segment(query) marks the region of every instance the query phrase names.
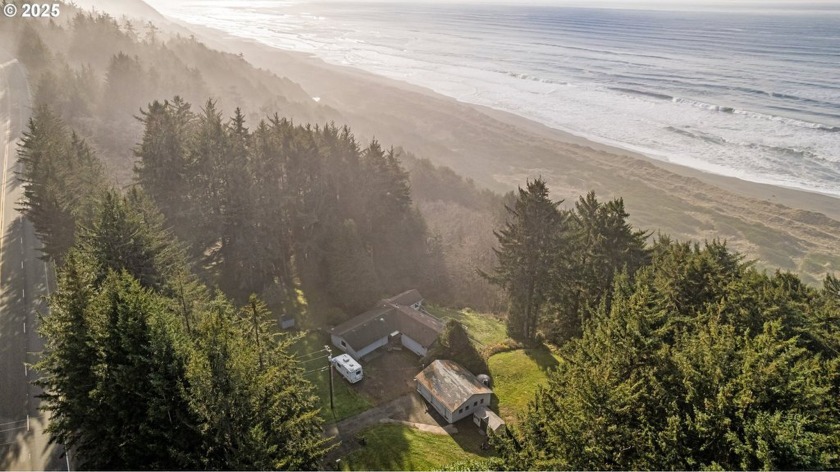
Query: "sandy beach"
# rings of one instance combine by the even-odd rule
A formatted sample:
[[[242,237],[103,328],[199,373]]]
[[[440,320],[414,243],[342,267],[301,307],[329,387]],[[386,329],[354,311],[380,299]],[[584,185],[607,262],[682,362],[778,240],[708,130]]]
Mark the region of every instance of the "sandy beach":
[[[840,245],[840,200],[828,196],[720,176],[661,161],[637,153],[593,142],[543,125],[512,114],[456,101],[427,89],[392,80],[352,68],[333,65],[304,54],[279,49],[195,25],[184,25],[211,48],[243,55],[251,64],[296,81],[322,105],[337,110],[336,124],[349,124],[362,143],[374,136],[385,145],[401,146],[408,152],[446,166],[488,188],[501,192],[512,190],[529,178],[541,176],[547,180],[555,198],[571,202],[591,189],[603,197],[623,196],[634,225],[681,239],[708,240],[718,238],[727,240],[731,246],[745,252],[767,268],[779,267],[808,275],[816,282],[826,271],[840,269],[840,258],[835,251]]]

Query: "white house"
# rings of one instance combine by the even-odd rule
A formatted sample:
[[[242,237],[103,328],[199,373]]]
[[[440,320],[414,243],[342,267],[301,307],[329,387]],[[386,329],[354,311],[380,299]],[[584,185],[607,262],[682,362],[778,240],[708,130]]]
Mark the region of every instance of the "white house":
[[[415,377],[416,389],[421,396],[434,407],[437,412],[450,423],[472,415],[477,411],[490,405],[492,391],[482,383],[470,372],[452,360],[435,360]]]
[[[425,356],[442,331],[444,326],[440,320],[420,309],[423,300],[417,290],[409,290],[394,297],[382,300],[374,308],[351,319],[337,326],[330,331],[332,343],[337,347],[358,360],[378,348],[397,341],[408,349],[420,356]]]

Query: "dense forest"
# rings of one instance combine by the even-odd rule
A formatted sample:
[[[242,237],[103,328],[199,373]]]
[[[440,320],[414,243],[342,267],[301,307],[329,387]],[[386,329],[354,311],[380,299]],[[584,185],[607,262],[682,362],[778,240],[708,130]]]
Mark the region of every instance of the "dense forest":
[[[510,298],[509,333],[524,339],[560,331],[565,339],[559,342],[562,361],[549,376],[549,384],[534,397],[521,427],[495,439],[503,458],[484,463],[462,465],[466,468],[504,468],[513,470],[698,469],[750,470],[835,469],[840,465],[840,322],[840,281],[829,274],[821,290],[804,285],[796,275],[779,271],[771,275],[758,271],[719,241],[700,244],[680,243],[661,236],[653,245],[626,225],[620,199],[600,205],[592,194],[580,199],[572,213],[558,211],[543,182],[537,179],[521,189],[507,225],[499,231],[499,266],[491,278],[507,290]]]
[[[47,22],[14,22],[0,37],[17,46],[17,55],[27,67],[32,87],[34,111],[46,105],[75,137],[97,155],[96,172],[107,182],[124,188],[161,171],[190,172],[191,176],[177,174],[165,177],[175,184],[184,183],[193,187],[169,188],[163,192],[184,192],[180,198],[193,199],[202,179],[212,179],[238,165],[231,160],[221,163],[208,154],[200,165],[190,161],[202,151],[190,148],[196,144],[199,125],[226,127],[235,117],[246,136],[218,137],[219,142],[240,139],[241,153],[252,153],[251,138],[269,143],[280,139],[302,153],[318,153],[324,155],[298,172],[318,173],[318,192],[341,192],[335,208],[309,208],[301,211],[334,211],[351,207],[351,193],[364,191],[350,186],[370,184],[361,178],[371,164],[369,159],[358,168],[346,157],[328,155],[330,146],[358,146],[350,132],[330,124],[342,118],[339,112],[314,102],[298,84],[247,64],[240,56],[212,51],[193,37],[163,32],[150,23],[142,24],[100,13],[83,12],[66,5],[61,18]],[[446,254],[444,262],[432,260],[427,264],[438,264],[434,278],[452,289],[433,293],[443,303],[489,310],[503,307],[501,296],[478,272],[493,267],[492,228],[503,219],[502,198],[447,170],[398,148],[381,152],[402,160],[403,184],[412,188],[411,219],[404,231],[408,232],[413,224],[424,226],[426,242],[408,243],[427,246],[435,254]],[[152,152],[154,133],[171,133],[160,138],[180,140],[168,145],[185,147],[177,151],[182,162],[152,162],[156,156],[147,155],[148,164],[135,162],[142,152]],[[355,208],[350,216],[357,228],[344,227],[343,233],[363,232],[358,242],[341,242],[336,244],[367,244],[368,234],[385,240],[383,232],[394,232],[393,223],[374,229],[382,221],[360,221],[365,208]],[[390,294],[398,283],[387,274],[387,259],[377,258],[378,278],[388,281],[384,287],[377,282],[361,288],[364,293]],[[146,190],[170,219],[176,202],[153,187]],[[67,228],[55,237],[65,238],[63,247],[49,248],[50,257],[59,257],[69,246],[71,231]],[[68,211],[79,212],[78,193],[67,188],[67,200],[60,203]],[[318,278],[315,262],[307,251],[304,277]],[[314,304],[324,302],[326,312],[349,307],[345,304],[331,305],[332,297],[315,297]],[[183,219],[168,222],[179,236],[190,230]],[[286,273],[276,286],[281,293],[288,288],[291,278],[303,275]],[[230,241],[227,234],[225,252],[248,243],[244,240]],[[243,174],[226,177],[229,185],[243,185]],[[324,124],[304,132],[295,122]],[[263,226],[259,231],[270,231],[285,223],[276,219],[275,227]],[[256,284],[270,285],[263,281],[246,283],[245,294]],[[323,233],[316,252],[326,251]],[[201,211],[237,211],[228,206]],[[254,160],[246,173],[260,172]],[[134,166],[154,168],[139,175]],[[178,211],[194,210],[199,201],[191,201],[192,208],[180,207]],[[213,249],[215,261],[221,263],[223,254]],[[301,153],[285,166],[307,157]],[[324,193],[317,196],[326,202],[332,197]],[[418,247],[404,247],[401,251],[419,251]],[[176,121],[163,124],[164,114]],[[306,204],[316,204],[313,193]],[[220,224],[218,214],[209,224]],[[305,235],[298,230],[293,237],[301,238]],[[165,165],[190,167],[177,170]],[[65,178],[54,172],[56,182]],[[278,212],[293,211],[290,205]],[[242,194],[243,202],[253,196]]]
[[[374,139],[359,141],[349,128],[331,123],[335,112],[318,107],[297,85],[251,68],[240,57],[213,52],[191,38],[164,37],[156,28],[80,12],[65,22],[23,26],[13,33],[33,84],[34,107],[20,147],[25,210],[43,244],[43,258],[56,262],[58,285],[40,327],[47,344],[39,368],[54,438],[76,451],[79,467],[94,469],[317,469],[327,446],[313,388],[290,348],[296,338],[278,330],[277,318],[291,315],[304,327],[323,328],[345,321],[383,296],[414,287],[439,304],[501,311],[515,343],[552,346],[563,359],[530,404],[526,420],[492,440],[500,455],[485,462],[454,464],[453,469],[811,469],[840,467],[840,358],[840,281],[828,275],[822,288],[808,286],[792,273],[763,274],[721,242],[683,243],[630,226],[622,198],[601,201],[591,192],[569,206],[552,200],[546,183],[538,178],[504,197],[480,190],[473,183],[398,148],[384,148]],[[484,365],[461,324],[448,323],[436,354],[467,358],[471,369]]]

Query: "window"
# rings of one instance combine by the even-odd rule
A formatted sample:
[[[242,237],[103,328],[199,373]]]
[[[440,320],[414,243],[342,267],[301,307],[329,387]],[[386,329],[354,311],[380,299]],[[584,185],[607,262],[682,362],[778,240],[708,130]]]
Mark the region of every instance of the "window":
[[[478,404],[477,400],[476,402],[474,402],[473,406],[477,406]]]
[[[483,404],[484,403],[484,399],[482,399],[484,398],[480,399],[480,403]]]
[[[346,347],[346,344],[344,340],[341,341],[341,346],[344,347]]]
[[[466,410],[469,410],[470,409],[470,405],[467,405],[466,408]]]
[[[463,412],[463,408],[459,409],[458,413],[462,413]]]

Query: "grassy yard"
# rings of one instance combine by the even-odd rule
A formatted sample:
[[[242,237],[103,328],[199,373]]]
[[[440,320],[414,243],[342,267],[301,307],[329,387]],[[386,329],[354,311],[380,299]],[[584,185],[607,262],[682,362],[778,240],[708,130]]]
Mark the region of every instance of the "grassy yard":
[[[517,416],[522,415],[527,411],[528,402],[532,399],[539,386],[547,384],[547,371],[559,364],[558,360],[548,350],[544,349],[523,349],[495,354],[488,359],[488,364],[493,382],[493,389],[498,399],[499,415],[508,422],[516,422]]]
[[[508,422],[516,422],[517,416],[526,413],[528,403],[533,397],[539,386],[547,384],[547,372],[558,364],[558,358],[545,348],[537,349],[520,349],[491,355],[487,361],[487,365],[494,384],[493,389],[498,401],[499,414]],[[504,322],[496,317],[475,312],[469,309],[457,310],[434,306],[426,307],[433,314],[443,320],[454,319],[462,322],[479,352],[487,347],[504,343],[508,339]]]
[[[485,347],[501,343],[505,341],[508,337],[504,323],[498,318],[492,315],[478,313],[468,308],[460,310],[458,310],[430,305],[425,308],[430,312],[445,322],[450,319],[454,319],[458,321],[463,325],[470,336],[477,344],[476,348],[480,351]]]
[[[316,393],[320,399],[321,415],[328,423],[346,418],[362,412],[368,409],[372,406],[370,401],[361,394],[338,373],[334,373],[334,396],[335,418],[330,409],[329,378],[329,371],[317,371],[318,368],[327,366],[327,359],[322,357],[327,354],[315,353],[324,349],[324,345],[329,344],[329,339],[325,334],[315,331],[308,331],[295,345],[293,349],[301,358],[305,371],[310,372],[304,375],[316,388]],[[332,354],[336,354],[334,347]]]
[[[451,463],[472,459],[478,459],[492,455],[491,451],[481,451],[479,447],[484,438],[479,435],[471,423],[454,435],[442,435],[418,431],[407,426],[390,424],[372,427],[360,435],[366,439],[366,445],[342,459],[342,470],[438,470]]]

